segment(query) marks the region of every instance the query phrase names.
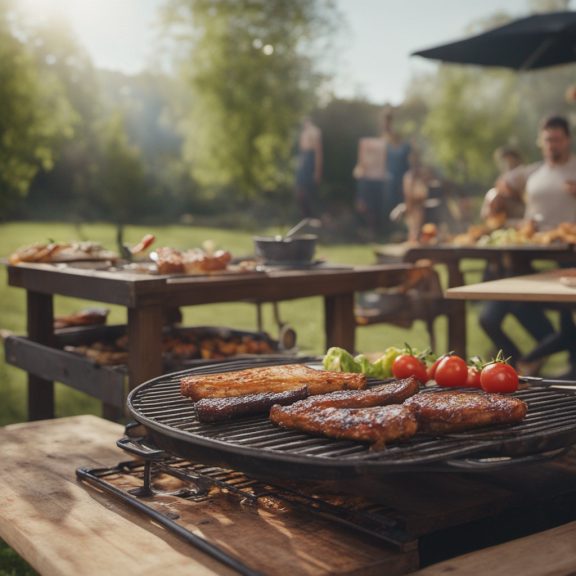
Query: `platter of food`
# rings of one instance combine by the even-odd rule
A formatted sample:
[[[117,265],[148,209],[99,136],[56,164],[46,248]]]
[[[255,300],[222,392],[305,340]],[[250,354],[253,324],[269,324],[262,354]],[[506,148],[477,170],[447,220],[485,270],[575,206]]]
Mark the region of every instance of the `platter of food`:
[[[8,260],[11,265],[16,265],[20,263],[59,263],[85,261],[107,261],[114,262],[119,258],[118,254],[112,251],[104,249],[100,243],[96,242],[83,241],[81,242],[57,243],[42,244],[38,243],[21,247],[15,252],[9,256]]]
[[[200,457],[208,463],[263,476],[324,480],[407,471],[477,469],[476,462],[484,460],[491,466],[521,463],[548,457],[548,453],[576,443],[576,398],[557,391],[538,386],[504,394],[463,387],[442,388],[436,385],[424,387],[413,377],[382,379],[359,373],[329,371],[310,358],[252,362],[240,361],[167,375],[144,384],[132,391],[127,401],[128,409],[137,421],[144,425],[153,444],[164,450],[185,457]]]

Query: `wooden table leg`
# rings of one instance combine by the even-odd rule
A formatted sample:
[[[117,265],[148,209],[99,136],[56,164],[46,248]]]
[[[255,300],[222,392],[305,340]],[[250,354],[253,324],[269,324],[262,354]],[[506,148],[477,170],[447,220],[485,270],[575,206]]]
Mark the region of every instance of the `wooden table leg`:
[[[128,360],[129,376],[129,386],[130,390],[144,382],[162,374],[162,338],[163,314],[161,306],[149,306],[151,307],[133,308],[128,308],[128,328],[129,356]]]
[[[448,316],[448,351],[454,351],[456,355],[467,360],[467,342],[466,305],[466,301],[455,301],[454,309]],[[459,262],[455,262],[447,264],[449,278],[448,279],[449,288],[464,286],[464,278],[459,266]]]
[[[324,300],[325,304],[325,322],[326,344],[326,350],[331,347],[336,346],[343,348],[353,354],[355,347],[355,332],[356,324],[354,314],[354,293],[332,296],[326,296]]]
[[[49,346],[54,346],[54,332],[53,295],[31,291],[27,291],[27,327],[28,337],[33,341]],[[54,418],[54,382],[29,374],[28,379],[28,420],[33,421]]]

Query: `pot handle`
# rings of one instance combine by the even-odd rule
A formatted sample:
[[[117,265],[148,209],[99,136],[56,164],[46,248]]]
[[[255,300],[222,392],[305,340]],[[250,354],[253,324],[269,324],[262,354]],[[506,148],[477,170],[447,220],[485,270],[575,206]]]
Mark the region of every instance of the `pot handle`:
[[[448,466],[465,471],[488,471],[492,469],[500,469],[546,462],[564,455],[570,451],[572,447],[566,447],[543,453],[518,457],[502,457],[480,458],[476,459],[472,458],[467,458],[448,460],[445,462]]]

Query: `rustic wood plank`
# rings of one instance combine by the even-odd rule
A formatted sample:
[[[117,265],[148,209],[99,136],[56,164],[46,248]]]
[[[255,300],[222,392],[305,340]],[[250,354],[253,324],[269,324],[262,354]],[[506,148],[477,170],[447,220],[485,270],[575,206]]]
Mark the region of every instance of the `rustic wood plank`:
[[[449,289],[446,293],[447,298],[460,299],[488,300],[528,301],[543,302],[565,302],[572,303],[576,302],[576,289],[563,285],[560,281],[561,277],[576,273],[573,269],[560,269],[554,271],[502,279]]]
[[[449,574],[454,574],[458,576],[476,576],[483,574],[494,576],[509,576],[513,575],[532,576],[573,576],[576,563],[576,521],[562,526],[503,544],[468,554],[430,566],[412,574],[416,576],[439,576]]]
[[[53,346],[54,340],[53,317],[53,295],[27,290],[27,330],[30,340],[49,346]],[[36,374],[28,374],[28,416],[30,421],[54,418],[54,386],[53,381],[41,377]]]
[[[163,315],[162,306],[140,308],[129,308],[127,330],[129,346],[128,355],[129,385],[131,390],[143,383],[162,374],[162,335]]]
[[[106,366],[100,366],[86,358],[30,341],[26,338],[17,336],[9,336],[5,341],[5,354],[6,362],[23,369],[33,376],[47,380],[60,382],[97,398],[118,408],[124,408],[124,374]]]
[[[355,351],[355,338],[356,320],[354,314],[354,292],[347,294],[343,294],[335,296],[326,296],[324,300],[325,318],[326,350],[331,347],[336,346],[343,348],[351,353]]]
[[[74,471],[81,466],[110,466],[127,457],[115,447],[115,440],[123,434],[120,426],[89,416],[83,416],[38,423],[12,425],[0,430],[0,443],[3,465],[0,471],[0,535],[44,576],[80,576],[98,574],[117,576],[169,574],[175,576],[187,574],[230,576],[235,573],[196,550],[120,502],[76,481]],[[375,576],[379,574],[402,575],[417,568],[417,552],[401,554],[367,541],[363,535],[336,527],[327,522],[245,505],[238,506],[232,496],[220,493],[198,504],[167,496],[161,497],[155,507],[165,513],[174,512],[182,516],[178,520],[198,534],[272,576]]]

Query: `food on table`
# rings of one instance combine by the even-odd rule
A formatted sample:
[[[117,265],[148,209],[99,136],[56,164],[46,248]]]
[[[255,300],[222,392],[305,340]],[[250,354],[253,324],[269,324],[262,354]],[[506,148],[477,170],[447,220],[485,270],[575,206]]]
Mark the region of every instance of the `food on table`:
[[[13,265],[23,262],[33,262],[37,263],[56,262],[63,262],[83,260],[116,260],[119,256],[114,252],[104,249],[100,243],[84,241],[84,242],[57,243],[43,244],[37,244],[21,247],[9,257],[9,263]]]
[[[328,408],[362,408],[395,404],[400,404],[410,397],[418,393],[419,389],[418,382],[412,378],[384,384],[365,390],[345,390],[312,396],[295,404],[293,408],[304,411]]]
[[[443,358],[437,366],[434,374],[434,378],[437,384],[442,387],[460,387],[465,385],[468,377],[468,367],[465,361],[457,356],[450,355],[445,358]]]
[[[210,253],[200,249],[189,250],[184,252],[167,247],[156,249],[156,262],[159,274],[183,273],[188,274],[208,274],[212,272],[225,270],[232,259],[231,254],[227,251],[220,250]]]
[[[266,340],[262,340],[246,335],[242,337],[223,337],[208,333],[183,331],[179,333],[164,335],[162,349],[167,361],[181,361],[193,359],[206,359],[220,360],[232,356],[269,354],[274,351]],[[101,359],[100,355],[102,351],[124,353],[128,350],[128,339],[125,335],[112,342],[106,342],[98,341],[85,346],[66,346],[64,350],[92,358],[98,364],[110,363],[110,358],[106,355]],[[127,354],[114,356],[117,364],[127,363]]]
[[[240,396],[220,398],[206,398],[199,401],[194,406],[197,418],[201,422],[213,422],[230,420],[239,417],[245,417],[268,412],[273,405],[287,406],[299,401],[301,401],[309,396],[309,392],[306,385],[296,389],[277,393],[269,392]]]
[[[110,311],[105,308],[88,308],[70,315],[64,316],[56,316],[54,319],[54,328],[63,328],[75,326],[93,325],[104,324]]]
[[[151,234],[146,234],[139,243],[130,250],[132,254],[137,254],[142,252],[150,246],[155,240],[155,236]]]
[[[422,226],[421,236],[420,234],[419,242],[424,245],[433,244],[437,243],[438,230],[436,225],[433,223],[427,223]]]
[[[128,363],[128,352],[120,350],[118,348],[114,343],[96,342],[88,346],[89,345],[73,346],[65,346],[63,350],[81,355],[93,360],[96,364],[103,365],[119,365]]]
[[[437,392],[427,392],[421,393],[406,400],[403,406],[413,410],[418,422],[419,431],[440,434],[457,432],[494,425],[518,423],[525,418],[527,410],[527,405],[517,398],[496,394],[488,394],[479,392],[455,391]]]
[[[366,376],[359,374],[342,373],[322,370],[316,370],[303,365],[285,365],[250,369],[212,375],[197,375],[181,378],[181,391],[182,395],[191,397],[195,401],[204,398],[218,398],[232,396],[239,396],[264,392],[278,392],[292,390],[307,384],[310,395],[322,394],[338,390],[355,389],[364,389],[367,382]]]
[[[374,448],[382,448],[386,442],[394,442],[408,439],[416,433],[418,425],[415,417],[411,410],[402,405],[381,406],[366,408],[331,408],[308,410],[302,410],[296,404],[287,407],[273,406],[270,413],[270,418],[273,423],[283,428],[293,429],[312,434],[326,436],[331,438],[370,442]]]

